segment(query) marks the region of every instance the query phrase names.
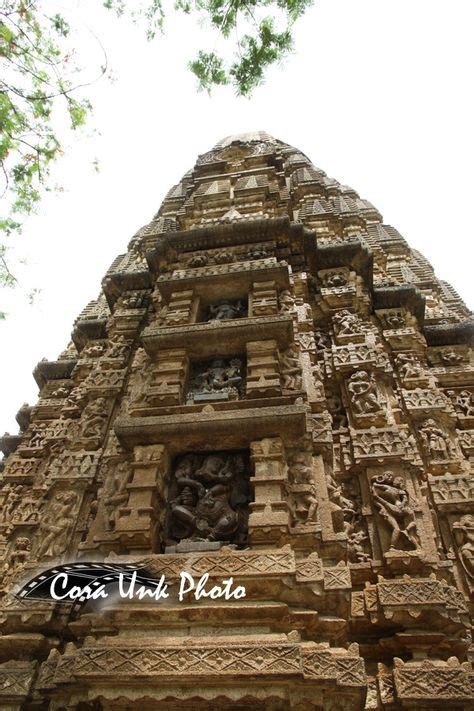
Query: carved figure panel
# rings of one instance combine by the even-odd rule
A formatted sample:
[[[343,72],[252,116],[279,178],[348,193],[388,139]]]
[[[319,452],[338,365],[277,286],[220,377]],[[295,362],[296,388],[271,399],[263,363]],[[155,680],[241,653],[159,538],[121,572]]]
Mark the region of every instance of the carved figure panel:
[[[239,399],[244,391],[245,383],[244,384],[245,366],[244,359],[240,357],[230,358],[231,359],[217,358],[209,361],[194,363],[191,368],[187,402],[203,402],[232,400]]]
[[[215,321],[228,320],[242,318],[247,316],[247,305],[246,301],[241,299],[237,300],[223,299],[215,303],[209,305],[207,311],[205,321]]]
[[[388,550],[418,550],[420,546],[415,515],[412,502],[403,477],[395,476],[391,471],[386,471],[371,480],[371,490],[375,507],[388,529],[390,536]]]
[[[197,454],[191,453],[181,456],[175,461],[171,477],[169,492],[168,534],[169,544],[185,541],[192,542],[208,542],[244,544],[246,539],[248,507],[250,499],[248,458],[241,452],[216,452],[208,454]]]

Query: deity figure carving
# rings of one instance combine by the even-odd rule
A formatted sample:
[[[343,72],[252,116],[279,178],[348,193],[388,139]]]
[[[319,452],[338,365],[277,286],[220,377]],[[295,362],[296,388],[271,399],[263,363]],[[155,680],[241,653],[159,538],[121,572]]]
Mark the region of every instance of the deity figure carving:
[[[446,348],[441,351],[440,356],[442,362],[449,366],[454,366],[460,364],[464,359],[462,355],[458,353],[452,348]]]
[[[302,484],[311,483],[313,480],[313,474],[312,467],[307,462],[307,457],[303,454],[297,454],[291,460],[289,468],[290,477],[293,482],[297,484]]]
[[[105,351],[106,347],[106,343],[96,343],[92,342],[83,348],[81,354],[81,358],[85,357],[96,358],[102,356]]]
[[[362,331],[362,323],[359,317],[346,309],[336,312],[333,317],[334,328],[337,336],[349,335],[353,335]]]
[[[122,461],[118,463],[112,462],[109,467],[109,477],[103,493],[104,497],[105,521],[105,529],[108,531],[114,530],[116,522],[119,507],[128,501],[128,496],[127,485],[130,479],[130,471],[127,462]]]
[[[39,505],[38,498],[26,487],[21,485],[16,487],[9,499],[4,509],[3,513],[5,517],[3,520],[7,523],[34,523],[38,520],[39,510]]]
[[[344,271],[332,271],[324,275],[323,280],[324,287],[329,288],[334,288],[341,287],[347,285],[347,277]]]
[[[170,502],[169,529],[171,538],[177,541],[185,540],[198,541],[244,543],[246,524],[246,506],[249,500],[248,480],[245,476],[245,463],[242,455],[223,452],[203,455],[188,454],[179,459],[172,477],[172,488],[177,493]]]
[[[294,311],[295,307],[295,300],[290,291],[288,290],[284,290],[280,292],[279,297],[280,313],[288,313]]]
[[[432,419],[428,419],[423,423],[419,429],[419,431],[424,448],[427,454],[434,460],[439,460],[448,459],[451,455],[451,443],[447,434],[442,429],[437,426],[436,422]]]
[[[339,394],[334,393],[330,393],[327,398],[327,406],[332,418],[332,429],[336,430],[342,428],[347,427],[347,416],[341,399]]]
[[[49,508],[42,517],[38,539],[39,543],[34,555],[39,559],[42,557],[54,557],[62,554],[66,545],[67,545],[70,534],[74,525],[73,511],[77,502],[77,494],[71,491],[65,491],[56,494]]]
[[[11,486],[8,482],[3,488],[4,502],[0,516],[1,523],[7,523],[12,520],[14,511],[20,504],[22,499],[24,488],[22,485]]]
[[[387,471],[377,476],[372,480],[371,486],[376,508],[391,530],[390,550],[402,550],[401,545],[417,550],[420,548],[414,511],[410,503],[410,498],[402,476],[394,476],[392,472]]]
[[[377,413],[382,410],[378,389],[374,375],[368,373],[365,369],[354,373],[350,376],[347,387],[349,393],[352,406],[356,415],[363,415]]]
[[[291,507],[293,516],[295,523],[303,524],[316,522],[318,507],[318,499],[315,484],[310,485],[302,488],[302,491],[295,491],[293,494],[293,506]]]
[[[460,391],[461,392],[451,390],[446,393],[453,403],[457,411],[461,413],[464,417],[474,417],[474,394],[466,390]]]
[[[51,391],[50,395],[49,393],[49,398],[60,399],[64,398],[68,396],[71,389],[63,385],[62,385],[57,388]]]
[[[399,374],[402,379],[419,377],[423,375],[423,368],[419,360],[415,355],[407,353],[402,353],[397,356],[397,364],[399,367]]]
[[[126,340],[121,336],[115,336],[110,339],[109,347],[106,354],[108,358],[117,358],[123,359],[127,354],[129,349]]]
[[[231,301],[227,299],[223,299],[217,303],[209,306],[207,321],[212,321],[229,320],[238,318],[242,318],[246,316],[247,307],[244,301],[240,300],[236,301]]]
[[[365,551],[364,544],[368,539],[368,535],[361,527],[348,532],[347,548],[348,554],[348,560],[351,562],[360,563],[370,561],[370,554]]]
[[[127,309],[135,309],[142,308],[144,304],[145,299],[144,298],[143,292],[132,292],[134,291],[122,295],[120,302],[121,307]]]
[[[4,564],[0,592],[11,592],[11,584],[12,578],[20,573],[27,563],[31,549],[31,543],[29,538],[24,536],[20,536],[14,541],[13,548],[8,558],[8,562]]]
[[[474,514],[466,514],[457,522],[453,524],[453,529],[454,537],[458,546],[458,549],[461,562],[466,573],[472,579],[474,579]]]
[[[290,347],[285,351],[279,353],[280,372],[282,380],[282,390],[294,390],[299,391],[302,387],[302,379],[301,366],[299,358],[299,351],[294,347]]]
[[[217,264],[223,264],[230,263],[234,261],[234,253],[230,250],[224,249],[219,251],[214,254],[214,262]]]
[[[197,268],[206,266],[208,263],[208,259],[207,255],[203,254],[198,254],[190,258],[188,262],[188,266],[192,268]]]
[[[347,550],[349,562],[358,563],[365,562],[370,559],[370,555],[366,552],[365,543],[368,539],[366,528],[361,512],[361,505],[360,496],[355,491],[353,482],[343,482],[336,493],[336,500],[338,500],[343,513],[343,529],[347,536]]]
[[[190,384],[190,391],[188,395],[188,400],[199,401],[225,399],[231,400],[238,399],[242,391],[242,386],[244,381],[242,360],[239,358],[233,358],[229,360],[223,359],[215,359],[208,363],[199,363],[194,366]]]
[[[105,398],[98,398],[88,403],[83,412],[81,430],[80,435],[83,440],[87,440],[101,438],[108,418],[107,403]]]
[[[399,329],[405,327],[406,323],[406,319],[405,315],[401,312],[388,312],[383,315],[383,319],[387,328],[392,329]]]

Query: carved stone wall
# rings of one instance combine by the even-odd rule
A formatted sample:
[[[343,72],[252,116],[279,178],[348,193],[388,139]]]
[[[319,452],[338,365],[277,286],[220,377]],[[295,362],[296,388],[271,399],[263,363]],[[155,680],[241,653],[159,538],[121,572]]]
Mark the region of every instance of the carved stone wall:
[[[474,373],[471,314],[451,287],[436,278],[431,267],[368,202],[315,167],[300,151],[264,133],[226,138],[197,160],[195,167],[168,193],[155,217],[132,238],[127,253],[117,257],[104,278],[99,297],[85,308],[74,324],[70,343],[55,361],[42,360],[33,371],[40,390],[37,404],[21,406],[17,416],[21,432],[0,438],[3,459],[0,486],[0,565],[3,573],[0,604],[0,707],[8,709],[228,709],[295,710],[472,708],[472,596],[474,589]],[[143,564],[172,584],[167,604],[113,602],[99,609],[18,601],[12,594],[20,583],[46,567],[80,559]],[[217,585],[230,576],[247,590],[245,599],[178,602],[175,584],[182,570]]]

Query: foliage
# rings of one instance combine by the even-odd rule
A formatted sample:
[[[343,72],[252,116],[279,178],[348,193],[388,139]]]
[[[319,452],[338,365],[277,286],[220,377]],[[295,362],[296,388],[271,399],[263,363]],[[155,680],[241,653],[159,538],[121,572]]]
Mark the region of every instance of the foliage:
[[[0,196],[7,203],[6,214],[0,215],[0,231],[7,236],[21,228],[21,217],[34,211],[40,199],[42,189],[50,190],[50,165],[62,153],[55,122],[57,114],[62,110],[67,115],[72,131],[83,125],[91,108],[89,101],[78,96],[79,83],[73,81],[79,70],[74,58],[74,51],[70,41],[70,25],[60,14],[51,15],[41,9],[41,3],[35,0],[0,0]],[[0,285],[13,286],[16,280],[7,266],[5,245],[0,245]]]
[[[247,96],[263,81],[265,71],[270,65],[282,60],[292,47],[292,26],[314,0],[176,0],[175,9],[189,15],[193,15],[216,31],[217,39],[225,39],[233,52],[232,60],[227,61],[214,50],[208,51],[200,50],[197,57],[188,65],[197,78],[199,88],[209,91],[215,86],[229,84],[233,85],[238,95]],[[149,40],[159,31],[163,31],[165,14],[161,0],[144,0],[133,4],[132,16],[136,19],[145,18],[147,25],[146,33]],[[104,6],[122,16],[127,12],[127,3],[123,0],[104,0]],[[244,27],[244,35],[239,34]]]
[[[0,0],[0,195],[8,205],[4,215],[0,214],[0,232],[7,236],[20,230],[22,217],[35,211],[43,190],[51,190],[50,171],[52,163],[62,152],[57,125],[61,112],[67,116],[72,131],[84,126],[92,107],[80,90],[88,84],[78,80],[80,68],[76,59],[71,27],[66,18],[57,13],[48,14],[46,0]],[[292,48],[292,25],[314,0],[175,0],[174,9],[203,21],[215,31],[217,41],[223,40],[234,51],[229,62],[214,50],[201,50],[189,66],[198,79],[198,88],[210,91],[213,86],[233,85],[239,95],[248,96],[263,81],[265,70],[286,55]],[[144,21],[146,37],[151,40],[164,30],[165,11],[161,0],[102,0],[102,5],[120,16],[130,14],[135,21]],[[16,280],[7,266],[5,244],[0,244],[0,286],[13,286]],[[100,70],[101,76],[107,70],[105,61]]]

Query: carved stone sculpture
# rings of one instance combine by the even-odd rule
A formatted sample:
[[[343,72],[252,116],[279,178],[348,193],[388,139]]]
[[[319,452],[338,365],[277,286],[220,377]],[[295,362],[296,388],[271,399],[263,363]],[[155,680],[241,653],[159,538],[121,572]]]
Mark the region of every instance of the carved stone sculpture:
[[[69,541],[68,540],[69,535],[74,525],[74,520],[72,515],[77,502],[77,494],[70,491],[64,491],[56,494],[51,504],[43,515],[40,528],[40,533],[38,545],[35,551],[36,558],[47,557],[55,557],[61,554]]]
[[[290,291],[288,290],[284,290],[280,293],[279,297],[280,313],[288,313],[294,311],[295,307],[295,300]]]
[[[175,494],[170,502],[170,537],[178,541],[185,539],[193,541],[243,542],[245,534],[245,507],[248,501],[248,488],[245,463],[242,455],[236,454],[217,453],[205,455],[188,454],[178,460],[173,475],[173,485]]]
[[[372,492],[376,508],[391,530],[390,543],[390,550],[401,550],[401,546],[417,550],[419,546],[415,516],[403,478],[399,476],[393,476],[392,472],[387,471],[372,480]]]
[[[246,315],[247,306],[242,300],[232,301],[225,299],[217,303],[209,305],[207,321],[214,321],[227,320],[241,318]]]
[[[420,377],[423,373],[423,368],[419,360],[415,355],[407,353],[402,353],[397,356],[397,363],[399,367],[399,374],[402,379]]]
[[[419,431],[424,448],[427,454],[434,460],[444,460],[449,458],[451,454],[451,444],[448,436],[444,430],[437,426],[436,422],[432,419],[427,419],[421,426]]]
[[[300,390],[302,385],[302,380],[301,367],[298,349],[291,347],[284,352],[280,352],[279,358],[280,366],[280,372],[282,380],[282,390]]]
[[[83,414],[82,423],[80,434],[82,440],[97,439],[101,437],[108,417],[106,398],[98,398],[90,402],[86,407]]]
[[[347,387],[354,412],[357,415],[365,415],[380,412],[382,408],[377,385],[374,375],[362,370],[354,373],[350,376]]]
[[[462,517],[459,521],[453,524],[453,533],[458,546],[459,554],[463,567],[467,575],[474,580],[474,515],[468,514]]]
[[[347,277],[345,272],[335,270],[325,274],[323,282],[326,288],[335,288],[347,285]]]
[[[446,348],[441,351],[440,356],[442,362],[449,366],[454,366],[460,364],[464,360],[463,356],[452,348]]]
[[[358,316],[345,309],[336,312],[333,317],[333,321],[336,334],[339,336],[352,335],[361,332],[362,326],[362,322]]]
[[[241,358],[222,359],[218,358],[206,363],[198,363],[194,365],[189,387],[188,400],[196,402],[202,401],[223,400],[231,400],[238,399],[242,392],[244,380],[243,365]]]
[[[406,324],[406,319],[405,315],[401,312],[385,312],[383,319],[387,328],[390,329],[395,329],[404,328]]]
[[[464,417],[474,417],[474,394],[466,390],[458,392],[450,390],[446,393],[453,403],[457,411],[461,413]]]

